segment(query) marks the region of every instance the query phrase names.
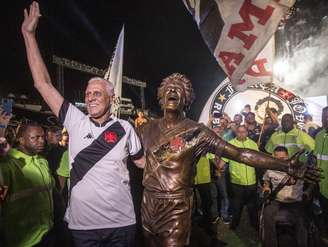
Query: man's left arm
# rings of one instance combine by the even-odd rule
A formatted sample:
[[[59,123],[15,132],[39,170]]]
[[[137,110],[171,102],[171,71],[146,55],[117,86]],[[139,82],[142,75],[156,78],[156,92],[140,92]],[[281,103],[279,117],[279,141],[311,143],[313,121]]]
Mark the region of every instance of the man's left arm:
[[[137,167],[141,168],[142,169],[145,167],[146,161],[145,157],[143,155],[140,159],[134,160],[133,161]]]
[[[56,171],[56,172],[60,187],[60,192],[62,192],[66,184],[67,179],[70,177],[69,170],[69,163],[68,150],[66,150],[63,154],[61,158],[59,166]]]
[[[131,159],[132,159],[136,166],[142,169],[144,168],[146,161],[144,155],[144,151],[139,137],[133,127],[131,127],[130,136],[129,134],[128,141],[128,148]]]

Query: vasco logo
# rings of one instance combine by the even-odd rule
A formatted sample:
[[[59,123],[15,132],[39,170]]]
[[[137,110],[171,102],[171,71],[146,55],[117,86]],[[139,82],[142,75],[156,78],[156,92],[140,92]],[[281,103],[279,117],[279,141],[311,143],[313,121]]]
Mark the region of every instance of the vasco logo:
[[[171,140],[170,141],[170,147],[174,152],[179,151],[185,146],[185,142],[183,138],[181,137],[177,137]]]
[[[271,84],[270,86],[262,84],[257,84],[250,87],[244,92],[239,92],[234,89],[230,83],[223,83],[223,85],[217,90],[210,106],[210,113],[212,116],[218,113],[222,114],[225,112],[232,118],[234,114],[239,113],[246,104],[250,104],[253,112],[255,112],[257,121],[259,122],[263,122],[264,113],[269,101],[269,107],[277,110],[279,119],[281,119],[282,115],[286,113],[291,113],[294,117],[299,128],[304,127],[304,116],[308,111],[307,107],[302,98],[278,86]],[[212,124],[217,125],[219,120],[218,119],[214,119]],[[271,90],[271,97],[268,96]]]
[[[116,143],[117,141],[117,134],[115,132],[111,131],[106,131],[104,134],[104,138],[107,143]]]

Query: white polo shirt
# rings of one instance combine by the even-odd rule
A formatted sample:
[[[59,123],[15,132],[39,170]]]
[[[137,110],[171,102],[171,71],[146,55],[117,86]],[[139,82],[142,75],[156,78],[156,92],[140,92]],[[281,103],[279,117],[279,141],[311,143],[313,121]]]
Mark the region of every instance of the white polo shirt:
[[[278,193],[275,198],[277,201],[289,203],[291,202],[295,202],[302,201],[303,189],[304,181],[298,179],[294,185],[287,185],[282,188]],[[270,181],[272,184],[272,189],[273,191],[277,187],[287,174],[287,173],[279,171],[271,170],[267,170],[263,177],[264,182],[265,181]]]
[[[129,173],[127,169],[127,159],[129,155],[134,160],[141,158],[143,154],[143,150],[139,139],[133,128],[127,121],[112,117],[101,126],[92,120],[73,105],[65,100],[59,112],[59,117],[69,134],[69,152],[70,174],[70,193],[69,204],[65,216],[69,228],[77,230],[85,230],[120,227],[135,224],[135,216],[129,181]]]

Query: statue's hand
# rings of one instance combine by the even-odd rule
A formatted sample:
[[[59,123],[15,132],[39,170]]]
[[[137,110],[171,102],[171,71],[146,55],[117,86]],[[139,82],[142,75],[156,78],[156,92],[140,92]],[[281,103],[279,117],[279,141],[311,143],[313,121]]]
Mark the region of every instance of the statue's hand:
[[[321,178],[324,178],[321,174],[322,170],[316,167],[312,167],[299,161],[299,157],[304,153],[304,149],[291,157],[288,162],[289,166],[288,172],[287,173],[291,176],[297,179],[301,179],[307,182],[311,183],[315,183],[319,182]]]

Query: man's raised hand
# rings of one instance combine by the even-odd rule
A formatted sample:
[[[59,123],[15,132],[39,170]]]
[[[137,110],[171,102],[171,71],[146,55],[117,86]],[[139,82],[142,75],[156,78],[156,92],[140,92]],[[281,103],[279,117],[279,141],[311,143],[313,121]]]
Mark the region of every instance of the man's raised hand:
[[[26,9],[24,9],[24,20],[21,27],[21,30],[23,34],[35,34],[36,29],[37,27],[38,21],[41,16],[39,8],[39,4],[36,2],[34,0],[30,6],[29,11]]]

